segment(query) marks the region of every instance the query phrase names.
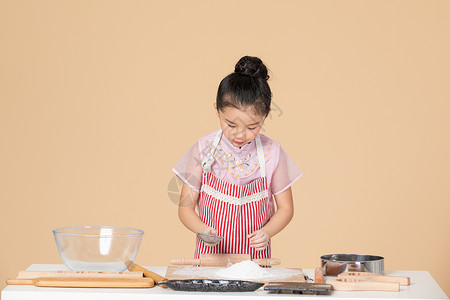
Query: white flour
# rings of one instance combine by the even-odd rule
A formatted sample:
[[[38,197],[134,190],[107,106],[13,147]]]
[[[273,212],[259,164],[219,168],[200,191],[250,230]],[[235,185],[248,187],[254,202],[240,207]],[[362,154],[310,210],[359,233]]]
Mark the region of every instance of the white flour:
[[[217,271],[216,275],[223,278],[228,278],[245,280],[252,279],[270,278],[274,276],[270,272],[263,268],[258,265],[257,263],[250,260],[247,260],[234,264],[228,268]]]

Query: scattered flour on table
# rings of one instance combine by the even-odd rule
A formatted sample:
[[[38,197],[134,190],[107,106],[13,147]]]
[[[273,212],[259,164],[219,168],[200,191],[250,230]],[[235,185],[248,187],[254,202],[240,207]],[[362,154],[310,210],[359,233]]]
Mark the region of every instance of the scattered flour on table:
[[[180,277],[176,277],[176,279],[187,278],[193,279],[204,278],[214,278],[218,268],[216,267],[202,267],[193,266],[189,267],[184,267],[181,269],[177,270],[172,274],[176,276],[182,276]],[[168,278],[171,279],[173,278]]]
[[[247,260],[234,264],[228,268],[219,270],[216,274],[221,277],[225,278],[242,279],[251,279],[270,278],[274,276],[271,273],[265,269],[259,266],[257,263],[250,260]]]

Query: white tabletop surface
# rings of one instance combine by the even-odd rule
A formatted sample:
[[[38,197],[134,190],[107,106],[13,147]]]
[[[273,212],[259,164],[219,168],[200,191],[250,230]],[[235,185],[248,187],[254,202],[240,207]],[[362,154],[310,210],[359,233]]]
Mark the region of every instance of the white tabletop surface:
[[[263,290],[263,287],[254,292],[231,293],[191,292],[181,292],[168,289],[164,289],[157,286],[152,288],[130,288],[126,289],[112,288],[69,288],[39,287],[27,285],[10,285],[3,289],[1,295],[2,300],[44,300],[81,299],[79,298],[90,300],[99,299],[103,300],[110,299],[128,299],[132,300],[151,299],[197,299],[226,299],[231,300],[231,297],[247,297],[244,299],[256,299],[261,300],[262,298],[272,299],[286,299],[286,297],[299,297],[303,299],[315,299],[323,297],[330,297],[334,299],[345,299],[349,298],[356,299],[368,298],[377,299],[449,299],[432,277],[427,271],[386,271],[385,275],[404,276],[409,276],[411,281],[411,286],[400,286],[400,292],[362,291],[332,291],[330,295],[313,295],[273,294]],[[33,264],[26,270],[31,271],[42,271],[67,270],[64,265],[44,264]],[[148,269],[161,275],[165,275],[167,267],[145,267]],[[314,277],[314,270],[310,269],[303,269],[304,274],[312,278]]]

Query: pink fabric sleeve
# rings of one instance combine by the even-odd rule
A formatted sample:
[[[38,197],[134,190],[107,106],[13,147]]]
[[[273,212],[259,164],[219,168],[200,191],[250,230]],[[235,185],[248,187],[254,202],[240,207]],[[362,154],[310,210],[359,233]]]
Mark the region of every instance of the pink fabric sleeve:
[[[202,171],[200,154],[198,142],[196,142],[184,155],[175,166],[172,170],[176,175],[192,189],[197,192],[200,191],[202,175],[203,169]]]
[[[272,176],[271,185],[271,190],[273,195],[277,195],[281,193],[291,186],[294,182],[300,178],[303,174],[288,154],[280,147],[279,156],[278,162],[276,167]]]

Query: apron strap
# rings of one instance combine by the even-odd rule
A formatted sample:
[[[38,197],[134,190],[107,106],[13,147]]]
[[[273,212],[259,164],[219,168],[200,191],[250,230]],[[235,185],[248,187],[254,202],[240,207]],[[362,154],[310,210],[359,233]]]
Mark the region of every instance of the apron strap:
[[[213,141],[210,152],[206,154],[202,161],[202,166],[203,170],[205,173],[209,173],[211,170],[211,166],[214,160],[214,154],[217,147],[220,141],[222,135],[222,131],[223,130],[219,129]]]
[[[266,170],[265,159],[262,144],[260,139],[260,135],[259,135],[255,138],[257,149],[257,153],[260,166],[260,173],[261,177],[266,177]]]

